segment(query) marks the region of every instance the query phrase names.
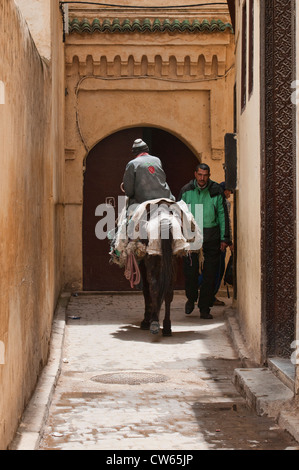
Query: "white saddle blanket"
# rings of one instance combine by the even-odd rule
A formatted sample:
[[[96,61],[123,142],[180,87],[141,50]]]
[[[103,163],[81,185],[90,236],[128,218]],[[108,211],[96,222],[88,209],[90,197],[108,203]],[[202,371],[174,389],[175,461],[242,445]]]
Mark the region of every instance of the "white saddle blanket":
[[[168,199],[158,199],[147,201],[139,205],[131,215],[128,221],[126,208],[124,208],[119,218],[117,232],[112,244],[111,252],[112,260],[124,266],[128,254],[133,253],[138,260],[147,255],[161,255],[161,236],[166,239],[169,235],[167,229],[170,224],[173,240],[173,253],[177,256],[184,256],[191,252],[199,252],[202,246],[203,240],[202,232],[184,201],[175,202]]]

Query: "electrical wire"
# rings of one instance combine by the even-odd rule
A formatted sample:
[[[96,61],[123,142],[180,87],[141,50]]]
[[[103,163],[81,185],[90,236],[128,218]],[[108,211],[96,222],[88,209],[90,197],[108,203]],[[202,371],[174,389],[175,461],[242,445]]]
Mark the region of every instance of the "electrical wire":
[[[231,71],[235,66],[234,64],[226,70],[225,74],[215,77],[211,78],[194,80],[172,79],[168,78],[147,76],[133,77],[104,77],[92,75],[86,75],[80,78],[75,89],[76,104],[75,105],[76,119],[76,123],[80,138],[85,148],[86,152],[86,158],[91,149],[88,145],[83,133],[80,123],[79,100],[79,94],[81,90],[81,86],[84,81],[89,79],[93,79],[105,81],[115,81],[138,80],[145,79],[176,83],[188,84],[197,83],[216,81],[224,79],[228,76]],[[84,167],[85,169],[85,162]]]
[[[60,3],[61,5],[68,4],[75,4],[94,5],[98,6],[118,8],[129,9],[154,9],[158,10],[167,9],[172,9],[191,8],[195,7],[214,6],[226,5],[227,7],[227,2],[216,2],[210,3],[192,4],[180,5],[158,6],[147,6],[125,5],[121,5],[105,3],[94,2],[78,1],[61,1]]]

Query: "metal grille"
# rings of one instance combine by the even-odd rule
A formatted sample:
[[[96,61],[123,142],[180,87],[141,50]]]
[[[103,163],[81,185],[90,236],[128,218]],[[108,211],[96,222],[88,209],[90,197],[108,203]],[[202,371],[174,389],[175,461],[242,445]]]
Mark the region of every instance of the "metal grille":
[[[128,372],[124,373],[115,373],[107,374],[96,376],[91,378],[92,381],[107,384],[120,384],[137,385],[151,383],[162,383],[167,381],[169,379],[165,375],[145,373],[133,372]]]

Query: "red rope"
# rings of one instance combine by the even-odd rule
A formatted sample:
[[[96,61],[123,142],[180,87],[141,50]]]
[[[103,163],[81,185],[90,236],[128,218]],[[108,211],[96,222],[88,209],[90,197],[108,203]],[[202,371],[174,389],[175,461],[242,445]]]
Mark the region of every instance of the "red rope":
[[[141,279],[139,267],[135,257],[133,253],[130,253],[127,257],[125,271],[125,275],[126,279],[130,281],[131,288],[139,284]]]

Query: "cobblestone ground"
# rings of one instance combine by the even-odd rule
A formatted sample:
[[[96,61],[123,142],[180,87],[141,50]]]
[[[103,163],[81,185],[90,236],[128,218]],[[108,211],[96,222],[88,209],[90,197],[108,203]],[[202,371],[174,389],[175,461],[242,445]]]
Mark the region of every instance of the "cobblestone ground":
[[[158,337],[155,341],[148,332],[139,329],[143,314],[143,297],[137,294],[127,295],[83,295],[72,297],[67,312],[67,322],[62,373],[55,392],[40,450],[205,450],[232,449],[251,450],[298,449],[297,444],[270,419],[258,417],[249,409],[234,387],[231,380],[233,372],[240,364],[227,335],[223,314],[223,307],[213,308],[214,320],[201,320],[197,311],[187,317],[184,313],[185,296],[176,294],[172,307],[173,336],[169,338]]]

